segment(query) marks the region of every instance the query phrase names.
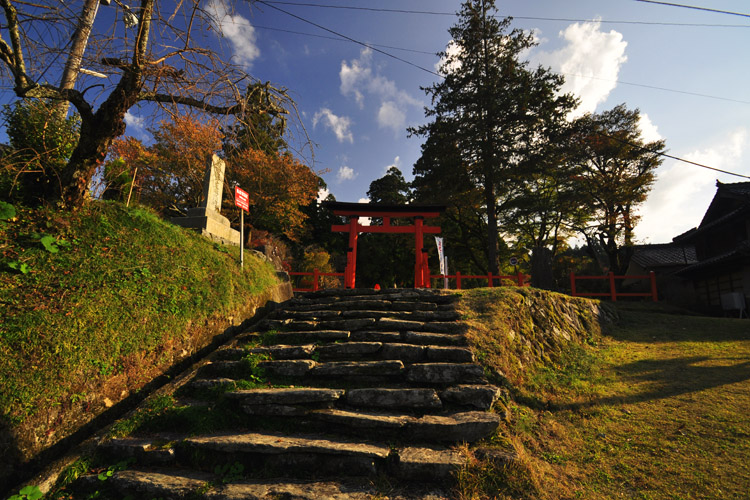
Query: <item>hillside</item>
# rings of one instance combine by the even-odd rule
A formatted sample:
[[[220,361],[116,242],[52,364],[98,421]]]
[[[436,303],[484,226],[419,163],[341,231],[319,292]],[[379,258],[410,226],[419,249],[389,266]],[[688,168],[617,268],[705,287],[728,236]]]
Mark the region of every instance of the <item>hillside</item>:
[[[123,399],[137,403],[137,391],[180,361],[186,359],[210,343],[215,336],[252,315],[256,307],[263,305],[280,288],[274,267],[247,251],[244,272],[239,267],[236,249],[229,249],[165,222],[144,207],[126,208],[122,204],[93,202],[75,213],[4,207],[0,224],[0,341],[0,486],[16,468],[54,445],[63,446],[66,438]]]

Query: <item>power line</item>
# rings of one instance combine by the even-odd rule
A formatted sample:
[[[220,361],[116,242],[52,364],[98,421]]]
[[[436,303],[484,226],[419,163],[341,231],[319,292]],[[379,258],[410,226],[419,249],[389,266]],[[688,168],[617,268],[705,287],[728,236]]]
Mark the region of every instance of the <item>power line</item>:
[[[650,149],[635,143],[610,135],[600,131],[595,131],[596,134],[606,138],[614,140],[626,145],[637,148],[643,151],[674,160],[729,175],[743,178],[750,179],[750,176],[745,175],[713,167],[689,160],[688,160],[659,151]]]
[[[604,78],[586,75],[565,73],[558,73],[561,75],[565,76],[587,78],[587,79],[611,82],[626,85],[652,89],[687,95],[726,101],[745,104],[750,104],[750,101],[743,100],[724,97],[707,94],[693,92],[674,89],[650,85],[623,81]]]
[[[697,10],[709,12],[725,14],[737,16],[750,18],[750,14],[737,12],[714,9],[704,7],[687,5],[667,2],[652,0],[634,0],[639,2],[655,4],[676,7]]]
[[[253,25],[254,28],[299,35],[319,38],[344,42],[350,42],[348,40],[337,37],[301,32],[291,30],[276,28],[265,26]],[[370,43],[369,45],[375,47],[379,47],[422,54],[435,55],[435,52],[426,51],[392,46],[379,44]]]
[[[328,32],[362,46],[372,49],[372,50],[402,62],[426,72],[442,78],[440,74],[417,64],[397,56],[378,48],[345,35],[301,17],[273,5],[263,0],[257,0],[257,3],[264,5],[283,13],[289,16]]]
[[[558,18],[527,16],[510,16],[515,19],[524,20],[549,21],[556,22],[579,22],[588,23],[644,25],[665,26],[698,27],[746,28],[750,28],[750,25],[744,24],[723,24],[701,23],[688,23],[645,21],[613,20],[592,19]],[[293,2],[277,0],[269,0],[267,4],[289,5],[293,6],[362,11],[425,15],[446,16],[455,16],[456,12],[427,11],[419,10],[395,9],[338,5],[322,4],[299,2]]]

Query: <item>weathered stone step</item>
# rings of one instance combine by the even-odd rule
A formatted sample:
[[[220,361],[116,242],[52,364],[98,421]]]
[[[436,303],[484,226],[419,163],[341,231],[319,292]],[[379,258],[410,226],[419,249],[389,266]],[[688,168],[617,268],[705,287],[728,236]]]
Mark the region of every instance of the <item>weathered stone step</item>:
[[[263,342],[270,345],[285,345],[289,344],[304,345],[312,343],[325,343],[330,342],[345,341],[350,338],[350,332],[341,330],[323,330],[283,332],[274,332],[269,334],[261,335],[256,332],[248,332],[238,336],[235,340],[238,345],[250,343],[259,343]]]
[[[389,316],[377,318],[371,317],[366,318],[338,319],[317,321],[309,320],[292,320],[288,319],[278,320],[263,320],[256,327],[261,331],[277,331],[286,332],[326,330],[354,331],[359,330],[417,331],[453,334],[460,334],[465,333],[466,327],[463,323],[451,321],[419,321],[408,319],[401,319]]]
[[[249,415],[258,416],[299,416],[307,414],[313,408],[330,407],[344,395],[345,391],[341,389],[313,388],[277,388],[275,389],[258,389],[234,391],[226,393],[227,398],[237,401],[244,412]]]
[[[434,389],[422,388],[410,388],[406,389],[388,388],[363,388],[359,389],[353,389],[346,391],[344,400],[348,405],[356,407],[370,407],[386,409],[405,409],[436,410],[442,408],[442,403],[437,393]]]
[[[417,363],[409,366],[406,371],[406,381],[418,384],[443,385],[468,384],[474,384],[487,383],[484,377],[483,370],[480,366],[470,363]]]
[[[436,311],[443,307],[435,303],[431,302],[390,301],[377,299],[363,299],[361,300],[351,300],[329,301],[325,303],[320,303],[313,301],[306,301],[300,304],[295,305],[294,301],[286,303],[284,308],[278,311],[285,311],[306,312],[320,310],[343,311],[370,310],[409,311]]]
[[[445,443],[474,442],[492,435],[501,423],[501,417],[493,413],[478,411],[448,413],[450,414],[414,416],[407,414],[381,411],[347,410],[333,408],[313,410],[307,416],[323,425],[319,428],[334,428],[341,432],[357,435],[374,435],[397,439],[407,442],[436,442]]]
[[[230,461],[239,462],[251,470],[261,469],[288,477],[320,477],[321,475],[344,474],[348,476],[370,476],[386,469],[389,456],[391,452],[389,445],[312,435],[293,435],[277,433],[259,433],[228,434],[192,437],[182,441],[177,449],[178,461],[197,467]]]
[[[379,319],[385,317],[404,320],[409,320],[422,322],[435,321],[455,321],[460,319],[460,314],[455,311],[394,311],[393,309],[384,307],[383,309],[377,310],[364,309],[360,310],[345,310],[341,311],[331,310],[312,310],[308,311],[278,310],[274,312],[270,319],[284,321],[291,319],[298,321],[323,321],[353,319]]]
[[[386,289],[378,291],[371,289],[328,289],[305,293],[297,295],[289,301],[290,304],[303,303],[306,301],[315,302],[319,302],[343,300],[364,300],[377,298],[381,300],[400,301],[411,301],[434,302],[440,304],[457,302],[458,297],[453,294],[443,294],[437,290],[417,289]]]
[[[421,334],[416,334],[419,345],[396,343],[368,342],[349,342],[316,346],[312,344],[297,346],[282,345],[252,348],[225,348],[217,350],[213,356],[214,361],[231,360],[239,360],[249,355],[261,355],[277,360],[308,359],[318,356],[320,360],[347,360],[370,359],[400,360],[406,362],[431,361],[466,362],[474,362],[474,356],[470,349],[463,347],[442,346],[434,345],[420,345],[428,338]]]
[[[463,335],[440,333],[407,331],[403,332],[393,331],[365,330],[351,332],[350,341],[361,342],[402,343],[407,344],[449,346],[463,346],[467,345],[467,341]]]

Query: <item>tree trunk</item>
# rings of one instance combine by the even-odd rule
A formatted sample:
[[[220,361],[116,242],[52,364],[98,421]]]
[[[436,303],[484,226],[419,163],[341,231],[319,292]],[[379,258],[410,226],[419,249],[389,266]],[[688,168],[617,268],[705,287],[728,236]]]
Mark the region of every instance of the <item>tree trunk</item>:
[[[553,254],[551,250],[543,246],[536,246],[532,248],[531,259],[531,286],[551,291],[554,287],[554,279],[552,269],[552,262]]]
[[[494,185],[491,180],[485,180],[485,198],[487,217],[487,248],[488,270],[494,275],[499,274],[498,257],[498,227],[496,211],[496,201],[494,193]]]

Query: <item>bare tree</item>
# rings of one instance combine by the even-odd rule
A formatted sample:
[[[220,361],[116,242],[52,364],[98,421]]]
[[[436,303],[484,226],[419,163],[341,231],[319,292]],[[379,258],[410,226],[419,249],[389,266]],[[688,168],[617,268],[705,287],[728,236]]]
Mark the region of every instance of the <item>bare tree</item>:
[[[100,0],[31,2],[22,0],[0,0],[6,18],[0,36],[0,60],[9,71],[2,78],[12,78],[14,93],[21,98],[51,99],[60,101],[62,113],[70,103],[81,116],[80,139],[67,164],[58,174],[53,200],[73,209],[83,203],[91,178],[106,155],[112,140],[125,132],[125,113],[139,102],[151,102],[168,112],[174,112],[176,107],[187,107],[241,121],[250,102],[267,102],[267,108],[260,111],[282,115],[291,104],[284,89],[259,84],[241,66],[221,53],[221,33],[222,10],[230,8],[220,0],[205,2],[194,0]],[[268,93],[269,99],[248,101],[248,87],[254,93],[261,90]],[[59,85],[48,83],[59,76]]]

